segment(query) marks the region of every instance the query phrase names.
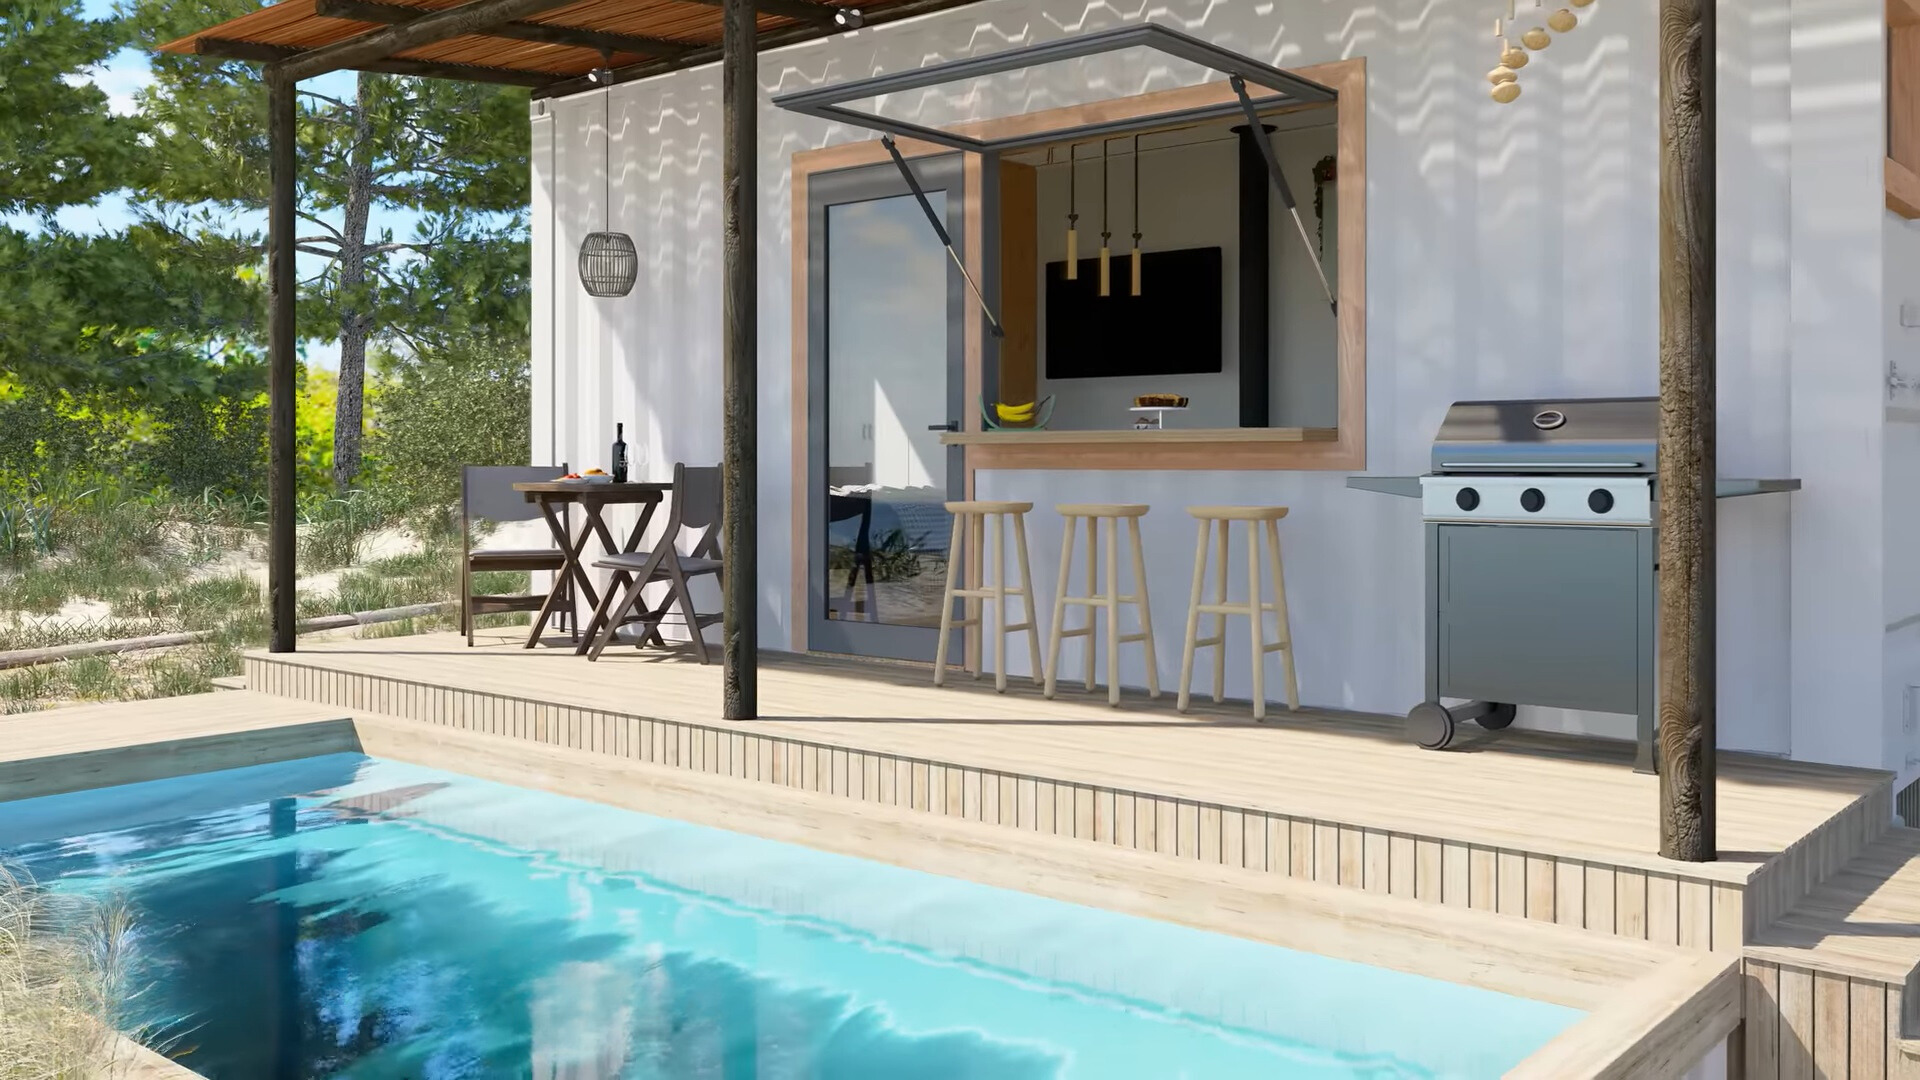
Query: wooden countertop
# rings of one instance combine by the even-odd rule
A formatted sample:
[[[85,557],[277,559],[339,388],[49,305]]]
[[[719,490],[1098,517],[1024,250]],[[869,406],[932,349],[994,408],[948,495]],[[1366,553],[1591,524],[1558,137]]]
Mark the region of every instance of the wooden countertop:
[[[1166,445],[1330,442],[1338,439],[1336,428],[1319,428],[1127,429],[1064,430],[1003,429],[992,431],[943,433],[940,441],[946,445],[1052,445],[1065,447],[1091,445]]]

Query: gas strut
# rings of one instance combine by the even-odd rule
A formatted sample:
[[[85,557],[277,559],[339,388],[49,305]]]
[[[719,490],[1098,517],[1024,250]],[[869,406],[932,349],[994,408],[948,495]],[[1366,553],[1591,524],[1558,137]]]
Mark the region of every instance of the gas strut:
[[[1292,192],[1284,176],[1270,143],[1270,139],[1247,91],[1245,81],[1240,75],[1232,75],[1229,83],[1237,95],[1250,128],[1250,133],[1260,150],[1267,166],[1270,176],[1294,222],[1302,242],[1306,247],[1331,308],[1337,317],[1337,304],[1314,244],[1309,238]]]
[[[944,225],[930,203],[923,189],[898,149],[891,135],[883,135],[881,141],[899,171],[907,183],[952,262],[959,271],[983,312],[995,337],[1004,339],[1004,332],[1000,323],[958,254]]]

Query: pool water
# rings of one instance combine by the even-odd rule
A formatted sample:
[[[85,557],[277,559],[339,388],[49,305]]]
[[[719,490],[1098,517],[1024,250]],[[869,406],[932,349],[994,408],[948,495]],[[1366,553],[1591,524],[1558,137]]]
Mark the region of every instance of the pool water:
[[[159,1025],[152,1041],[213,1080],[310,1077],[399,1078],[924,1078],[931,1079],[1498,1076],[1582,1015],[1567,1008],[390,761],[344,754],[0,804],[0,856],[54,888],[116,894],[135,909],[142,1018]]]

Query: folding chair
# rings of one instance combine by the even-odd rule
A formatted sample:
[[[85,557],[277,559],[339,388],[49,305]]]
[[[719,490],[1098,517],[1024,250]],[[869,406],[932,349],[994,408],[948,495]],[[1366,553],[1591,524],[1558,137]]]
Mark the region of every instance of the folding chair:
[[[506,611],[537,611],[545,603],[546,593],[522,595],[475,594],[472,576],[484,571],[561,571],[566,563],[558,548],[472,548],[474,523],[481,520],[502,523],[540,520],[539,508],[511,488],[513,483],[551,480],[569,471],[564,463],[557,466],[462,466],[460,529],[462,541],[461,583],[461,630],[472,647],[476,615]],[[568,601],[562,609],[570,635],[577,638],[578,629],[572,616],[572,581],[558,582]]]
[[[638,644],[665,643],[658,630],[665,617],[677,606],[702,664],[711,662],[703,629],[722,620],[721,613],[696,613],[688,584],[692,578],[709,575],[724,581],[724,558],[720,547],[721,497],[721,471],[719,467],[691,467],[675,464],[669,521],[653,550],[609,555],[595,561],[594,566],[615,571],[587,628],[593,640],[588,659],[597,659],[625,623],[632,621],[639,625]],[[647,585],[667,582],[670,591],[657,608],[648,608],[641,597]],[[693,540],[688,554],[680,554],[678,544],[684,533]]]

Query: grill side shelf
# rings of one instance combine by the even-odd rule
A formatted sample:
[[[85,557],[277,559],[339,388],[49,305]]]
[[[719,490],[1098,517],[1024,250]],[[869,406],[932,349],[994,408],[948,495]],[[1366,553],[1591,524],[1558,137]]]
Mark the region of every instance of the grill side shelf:
[[[1802,485],[1800,479],[1747,479],[1721,478],[1716,481],[1716,498],[1729,498],[1761,494],[1789,492],[1800,490]]]
[[[1349,476],[1346,482],[1347,488],[1416,499],[1423,497],[1420,477],[1411,476],[1380,477],[1376,476]]]

